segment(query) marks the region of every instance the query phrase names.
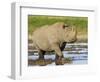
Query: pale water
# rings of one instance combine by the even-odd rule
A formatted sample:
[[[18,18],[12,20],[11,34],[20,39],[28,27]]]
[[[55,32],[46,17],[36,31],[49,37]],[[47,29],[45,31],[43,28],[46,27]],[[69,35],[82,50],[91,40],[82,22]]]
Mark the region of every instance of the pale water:
[[[72,63],[69,64],[87,64],[88,62],[88,47],[87,43],[76,43],[74,44],[67,44],[65,50],[63,52],[64,58],[71,58],[72,62]],[[29,55],[28,58],[30,60],[34,60],[38,59],[39,55],[38,57],[38,53],[34,53],[34,55]],[[54,61],[55,59],[55,54],[46,54],[45,57],[45,59],[52,59]],[[53,63],[51,64],[48,65],[55,65],[53,61]]]

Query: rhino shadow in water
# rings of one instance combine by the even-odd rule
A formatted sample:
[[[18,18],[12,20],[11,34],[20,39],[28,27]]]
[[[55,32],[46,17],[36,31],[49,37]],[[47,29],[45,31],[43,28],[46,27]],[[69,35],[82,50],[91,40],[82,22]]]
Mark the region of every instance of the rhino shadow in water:
[[[44,60],[44,56],[46,51],[52,51],[54,50],[56,54],[55,63],[57,65],[63,65],[64,63],[64,59],[62,51],[64,50],[66,43],[76,42],[75,41],[77,40],[77,32],[75,27],[71,26],[69,26],[63,23],[64,22],[59,22],[57,23],[56,23],[52,25],[48,26],[49,25],[42,26],[44,27],[39,28],[33,32],[32,38],[33,42],[33,46],[37,49],[39,54],[39,58],[40,60]]]

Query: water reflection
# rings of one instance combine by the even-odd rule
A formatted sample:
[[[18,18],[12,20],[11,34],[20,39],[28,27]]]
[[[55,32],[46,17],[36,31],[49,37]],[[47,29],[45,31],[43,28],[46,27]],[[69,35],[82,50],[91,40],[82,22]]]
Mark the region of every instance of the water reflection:
[[[67,44],[66,47],[63,52],[64,58],[70,58],[72,62],[69,64],[87,64],[88,62],[88,47],[87,43],[77,43],[73,44]],[[51,59],[52,61],[52,63],[48,65],[55,65],[54,62],[55,58],[55,54],[53,53],[49,53],[51,54],[47,53],[45,56],[45,59]],[[34,55],[30,55],[28,56],[28,60],[37,60],[39,56],[38,57],[38,53],[34,53]],[[28,54],[30,54],[29,52]],[[67,64],[68,64],[68,63],[67,62]]]

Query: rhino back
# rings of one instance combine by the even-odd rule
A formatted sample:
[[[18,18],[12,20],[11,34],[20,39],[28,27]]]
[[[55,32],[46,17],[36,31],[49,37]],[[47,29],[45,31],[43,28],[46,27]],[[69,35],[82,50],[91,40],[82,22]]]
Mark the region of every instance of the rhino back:
[[[50,25],[52,26],[45,26],[38,29],[33,33],[33,42],[34,42],[36,47],[40,49],[48,51],[52,50],[52,45],[56,43],[60,43],[61,39],[60,41],[61,36],[60,35],[62,34],[59,33],[61,29],[58,29],[60,28],[53,26],[55,25]]]
[[[49,27],[42,27],[38,29],[33,33],[33,41],[35,45],[36,48],[47,51],[52,50],[50,48],[50,44],[48,40],[48,36],[47,29]]]

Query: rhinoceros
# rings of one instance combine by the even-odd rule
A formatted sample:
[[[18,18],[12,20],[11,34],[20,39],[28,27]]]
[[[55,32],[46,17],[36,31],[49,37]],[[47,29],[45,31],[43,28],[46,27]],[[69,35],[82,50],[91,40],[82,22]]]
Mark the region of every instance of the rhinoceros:
[[[39,55],[39,59],[44,59],[45,52],[48,51],[55,51],[56,55],[55,62],[56,65],[63,65],[64,63],[64,59],[62,51],[63,51],[66,45],[66,43],[68,43],[75,42],[77,39],[77,32],[75,27],[73,26],[68,25],[63,23],[64,22],[58,22],[56,23],[55,23],[51,25],[46,25],[39,28],[33,32],[32,38],[33,42],[33,46],[38,50]]]

